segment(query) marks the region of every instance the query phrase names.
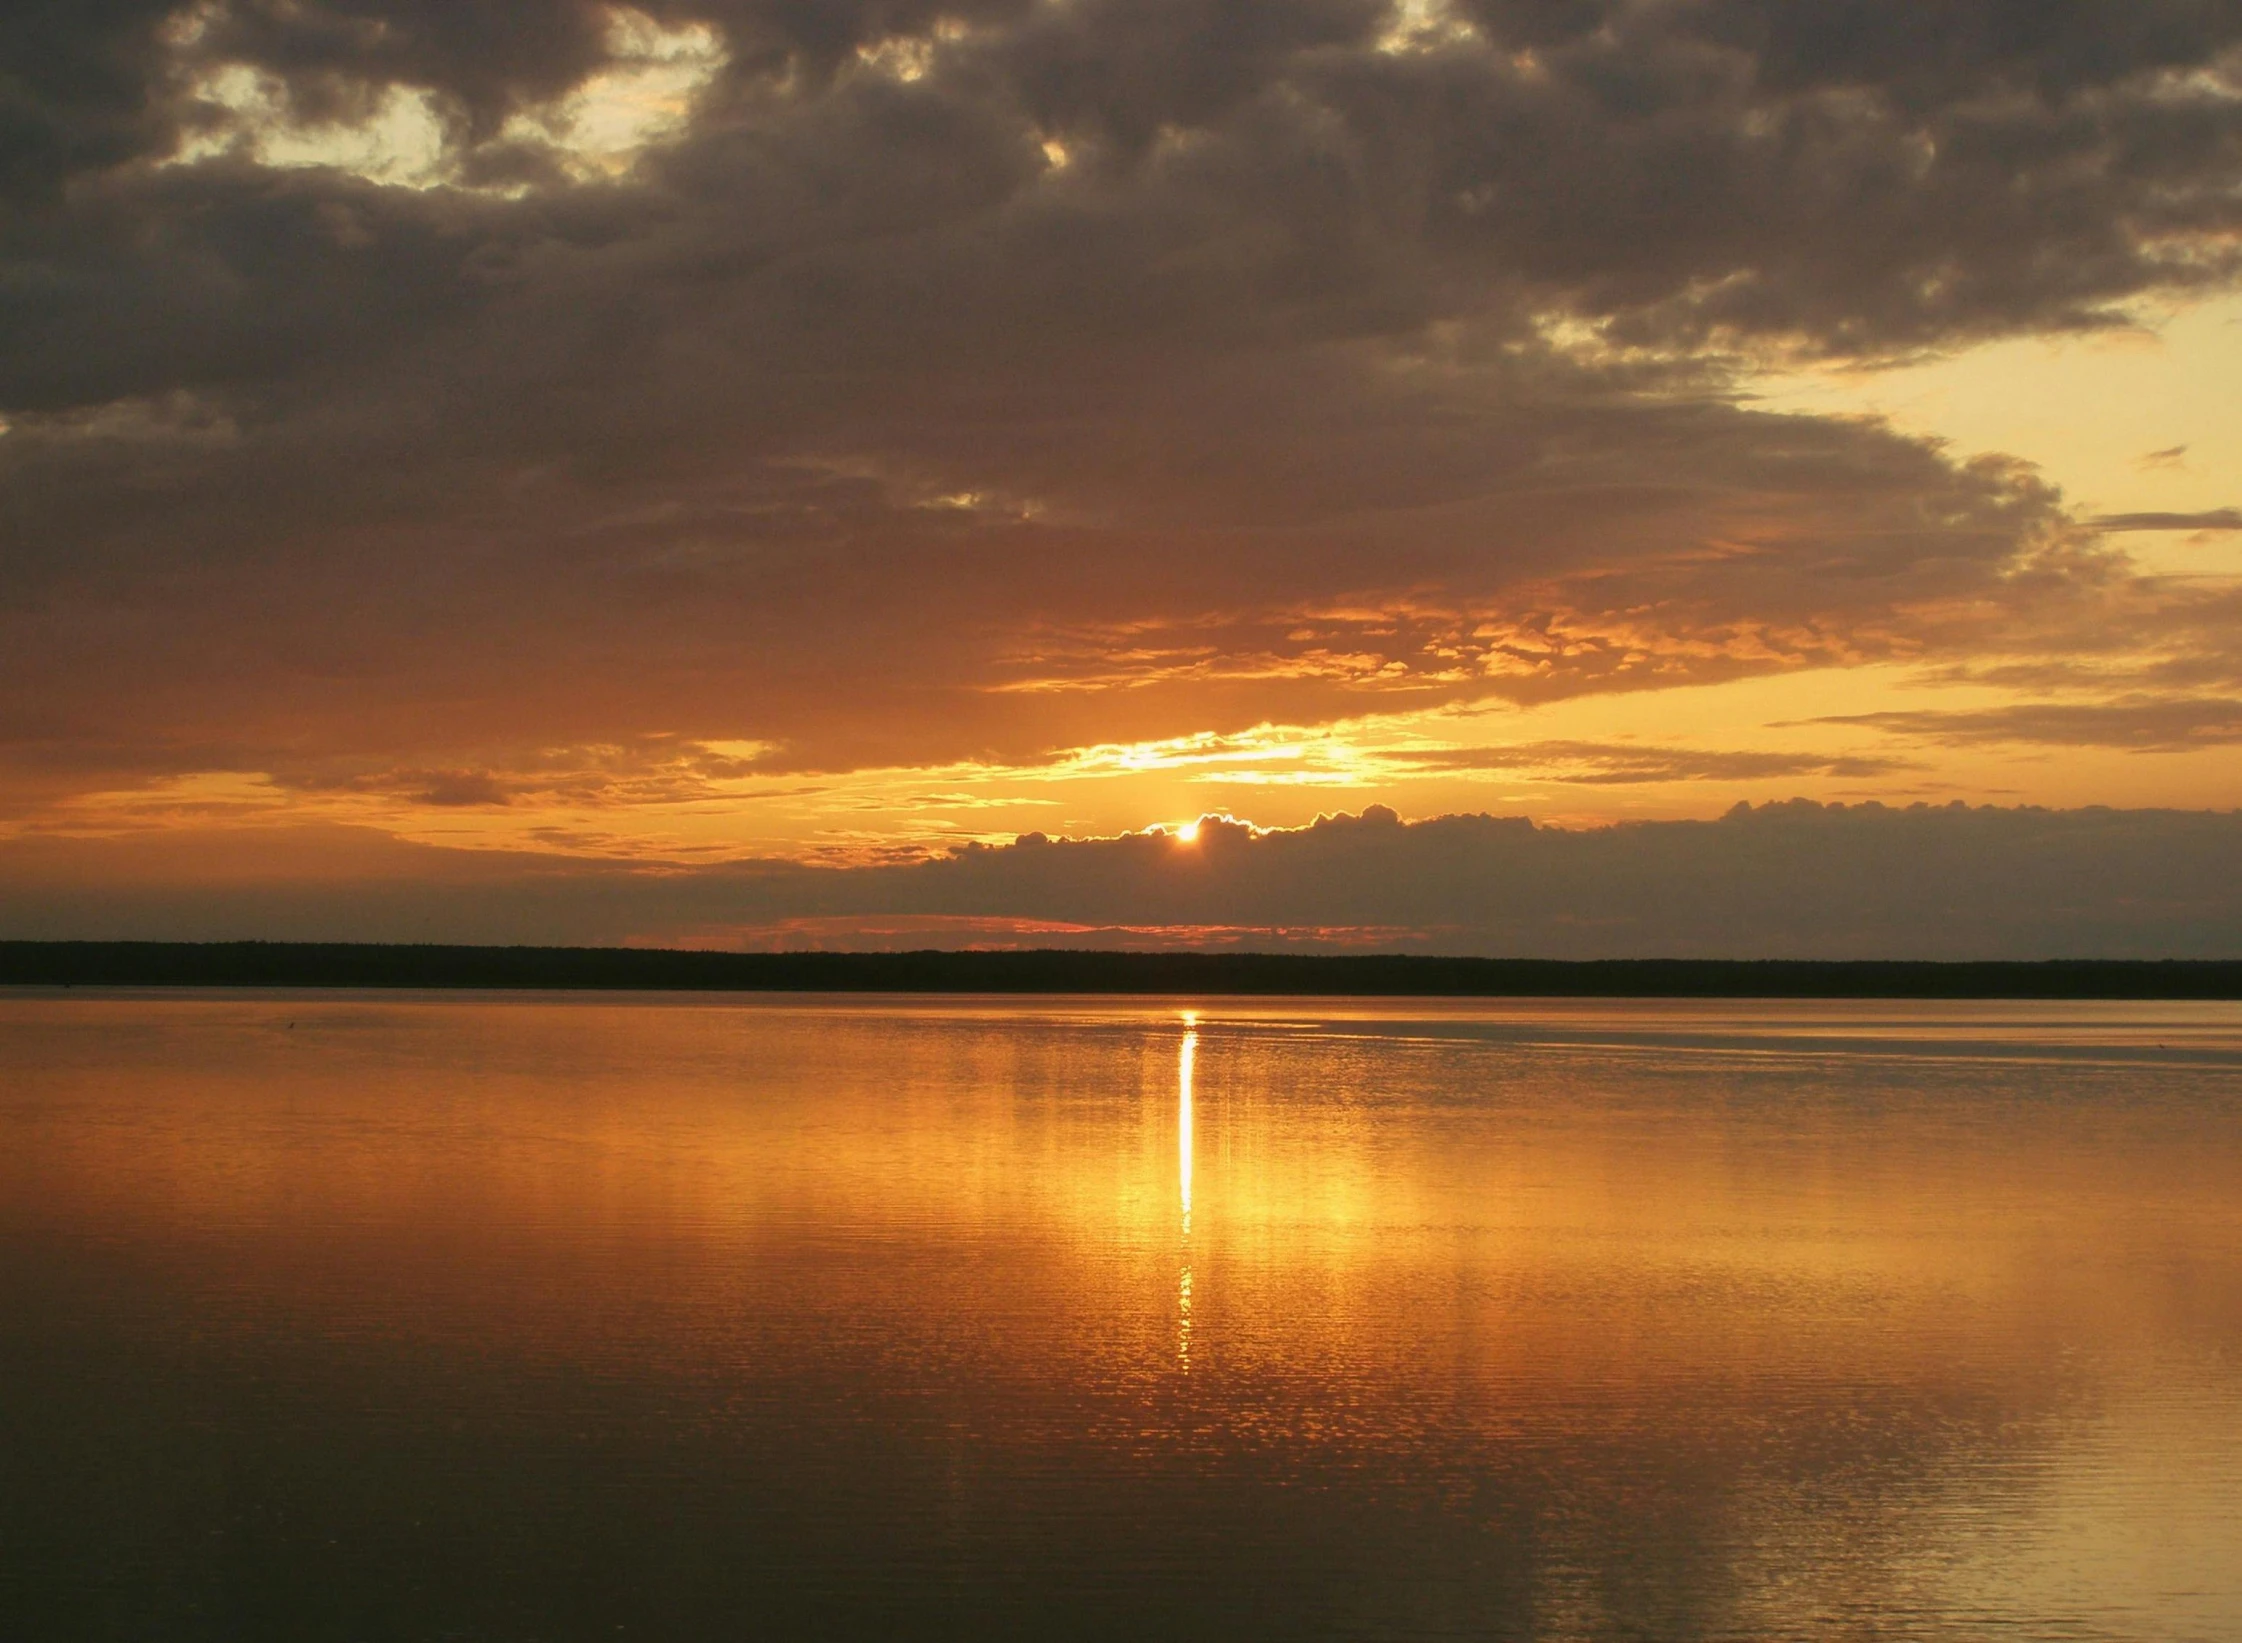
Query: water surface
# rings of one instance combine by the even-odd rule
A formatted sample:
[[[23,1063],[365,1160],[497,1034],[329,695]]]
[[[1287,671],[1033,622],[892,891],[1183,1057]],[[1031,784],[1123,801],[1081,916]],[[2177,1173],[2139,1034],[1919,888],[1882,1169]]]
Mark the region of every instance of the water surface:
[[[889,1000],[21,994],[0,997],[0,1634],[40,1638],[2232,1638],[2242,1631],[2242,1010],[2226,1005]]]

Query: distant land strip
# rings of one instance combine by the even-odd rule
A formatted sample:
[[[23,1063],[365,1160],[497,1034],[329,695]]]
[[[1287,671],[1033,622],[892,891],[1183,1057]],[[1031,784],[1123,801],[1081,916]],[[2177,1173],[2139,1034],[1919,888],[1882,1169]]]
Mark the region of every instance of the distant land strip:
[[[1864,961],[1658,959],[1558,960],[1424,956],[1043,950],[741,953],[667,949],[237,942],[212,943],[0,941],[0,986],[768,991],[940,993],[1600,997],[2242,999],[2242,960]]]

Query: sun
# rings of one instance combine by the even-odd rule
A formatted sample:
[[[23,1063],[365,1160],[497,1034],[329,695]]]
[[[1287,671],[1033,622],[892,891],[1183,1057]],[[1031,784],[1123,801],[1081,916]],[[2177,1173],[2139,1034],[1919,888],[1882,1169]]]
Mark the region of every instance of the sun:
[[[1179,825],[1175,835],[1179,841],[1186,844],[1195,842],[1199,834],[1201,824],[1197,819]]]

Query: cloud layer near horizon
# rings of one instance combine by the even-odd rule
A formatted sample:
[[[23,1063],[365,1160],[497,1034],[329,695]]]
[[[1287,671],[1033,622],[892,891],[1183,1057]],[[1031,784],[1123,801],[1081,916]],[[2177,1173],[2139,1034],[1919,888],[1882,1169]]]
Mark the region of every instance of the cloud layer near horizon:
[[[684,943],[725,947],[1186,946],[1407,951],[1571,958],[1635,956],[1989,958],[2242,956],[2242,813],[1792,805],[1738,808],[1719,820],[1564,830],[1479,815],[1404,823],[1382,807],[1293,830],[1259,832],[1210,818],[1189,843],[1167,834],[970,847],[932,862],[837,869],[773,862],[662,870],[560,858],[429,850],[375,836],[243,836],[229,851],[183,850],[174,836],[108,841],[43,839],[0,845],[0,938],[399,940],[544,944]]]

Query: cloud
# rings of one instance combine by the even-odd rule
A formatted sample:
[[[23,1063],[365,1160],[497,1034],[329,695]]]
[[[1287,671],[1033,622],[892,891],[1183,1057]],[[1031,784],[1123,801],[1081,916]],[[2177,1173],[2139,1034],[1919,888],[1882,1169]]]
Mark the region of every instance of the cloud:
[[[1543,779],[1588,785],[1619,785],[1679,781],[1741,781],[1814,775],[1867,778],[1919,767],[1906,760],[1761,751],[1726,751],[1546,740],[1496,748],[1395,750],[1382,757],[1425,771],[1531,771]]]
[[[425,784],[412,795],[418,803],[440,807],[461,807],[508,804],[512,798],[507,789],[489,773],[473,771],[438,771],[424,774]]]
[[[1813,805],[1802,802],[1735,809],[1718,821],[1643,823],[1574,831],[1473,814],[1406,823],[1379,806],[1293,830],[1262,831],[1208,817],[1189,844],[1163,833],[969,847],[929,862],[843,869],[765,862],[700,868],[632,866],[409,846],[348,829],[92,840],[29,838],[0,843],[0,937],[230,937],[551,942],[688,941],[706,945],[1166,945],[1407,950],[1572,957],[1654,955],[1871,957],[2242,956],[2242,813]]]
[[[0,533],[0,778],[27,790],[58,748],[101,749],[119,772],[230,770],[513,771],[553,748],[753,739],[774,773],[1049,756],[1053,750],[1475,700],[1531,702],[2112,632],[2126,567],[2037,475],[1857,421],[1764,412],[1738,401],[1739,369],[1771,355],[1880,357],[2020,331],[2107,326],[2143,295],[2215,288],[2235,275],[2242,15],[2181,0],[2033,7],[1965,0],[1909,11],[1720,0],[1669,5],[1464,3],[1406,40],[1372,0],[664,1],[637,11],[556,0],[470,7],[406,0],[125,4],[11,8],[0,59],[25,64],[0,115]]]
[[[2169,512],[2140,512],[2098,516],[2092,522],[2096,529],[2109,532],[2160,531],[2223,531],[2242,530],[2242,509],[2222,508],[2189,513]]]
[[[2110,747],[2146,752],[2172,752],[2242,743],[2242,700],[2218,698],[2127,698],[2101,703],[2030,703],[1977,711],[1933,710],[1834,716],[1807,722],[1868,726],[1900,736],[1950,745],[2017,743],[2078,747]]]

